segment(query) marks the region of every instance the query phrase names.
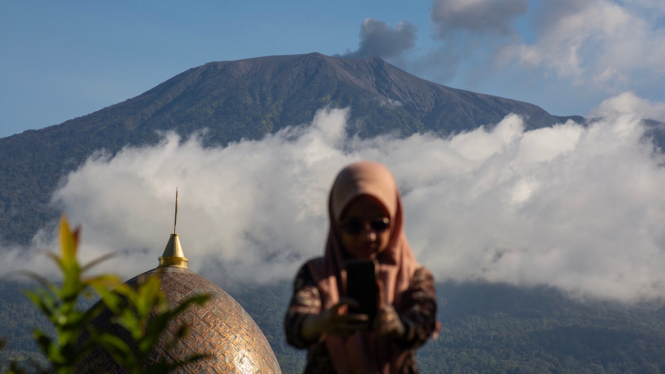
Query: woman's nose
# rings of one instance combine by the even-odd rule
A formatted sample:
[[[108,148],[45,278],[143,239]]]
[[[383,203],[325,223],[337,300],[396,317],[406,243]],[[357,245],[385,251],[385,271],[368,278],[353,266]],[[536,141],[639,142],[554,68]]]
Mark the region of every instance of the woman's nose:
[[[374,241],[377,239],[377,235],[375,231],[368,225],[366,225],[366,226],[364,229],[365,236],[368,241]]]

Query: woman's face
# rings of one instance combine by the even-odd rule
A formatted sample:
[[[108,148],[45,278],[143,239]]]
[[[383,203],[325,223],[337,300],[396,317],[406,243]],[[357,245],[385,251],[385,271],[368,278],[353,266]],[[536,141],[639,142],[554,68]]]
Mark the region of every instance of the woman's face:
[[[371,260],[376,258],[378,254],[385,250],[389,243],[392,226],[390,219],[389,213],[383,205],[379,201],[372,197],[366,195],[362,195],[353,200],[344,211],[340,223],[341,238],[343,246],[349,255],[356,259]]]

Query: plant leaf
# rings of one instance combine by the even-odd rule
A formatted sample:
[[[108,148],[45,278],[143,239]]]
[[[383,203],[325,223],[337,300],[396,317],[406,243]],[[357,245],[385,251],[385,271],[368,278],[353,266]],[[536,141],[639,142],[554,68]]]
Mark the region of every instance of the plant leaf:
[[[78,245],[79,227],[73,231],[71,231],[67,218],[63,215],[61,218],[60,227],[61,251],[63,265],[66,267],[74,265],[76,262],[76,257]]]

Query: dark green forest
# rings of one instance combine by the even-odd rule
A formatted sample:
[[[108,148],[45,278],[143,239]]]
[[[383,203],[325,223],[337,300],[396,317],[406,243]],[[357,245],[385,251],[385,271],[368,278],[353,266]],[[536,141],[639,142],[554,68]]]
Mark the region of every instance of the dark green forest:
[[[439,307],[439,319],[443,326],[438,340],[428,342],[418,353],[418,361],[422,373],[456,373],[460,374],[487,373],[521,374],[526,373],[665,373],[665,307],[655,304],[624,305],[614,302],[586,301],[573,299],[554,289],[542,287],[528,289],[499,284],[471,283],[438,283],[437,288]],[[301,372],[305,353],[286,346],[282,329],[282,318],[290,296],[290,285],[287,281],[268,286],[237,286],[227,290],[249,313],[263,330],[275,353],[285,374]],[[46,327],[40,315],[21,293],[20,288],[26,286],[13,282],[4,282],[0,287],[0,336],[9,337],[9,347],[0,353],[0,361],[5,362],[11,358],[23,360],[41,360],[30,335],[33,326]]]

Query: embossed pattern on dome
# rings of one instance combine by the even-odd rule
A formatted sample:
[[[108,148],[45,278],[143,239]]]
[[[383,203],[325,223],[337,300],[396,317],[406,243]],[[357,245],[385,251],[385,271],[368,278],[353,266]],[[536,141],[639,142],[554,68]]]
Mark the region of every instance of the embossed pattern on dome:
[[[184,323],[189,326],[190,331],[186,338],[182,339],[167,353],[164,346],[169,337],[162,337],[160,345],[153,354],[153,361],[165,356],[172,362],[185,359],[194,353],[209,353],[211,356],[201,361],[179,368],[175,373],[228,373],[254,374],[281,374],[277,360],[265,336],[251,317],[235,300],[219,287],[207,279],[186,268],[168,267],[151,270],[126,282],[134,287],[148,276],[156,272],[162,281],[162,288],[172,308],[181,300],[194,294],[207,293],[211,295],[211,299],[202,306],[193,306],[169,324],[168,330],[171,335],[176,333],[178,326]],[[83,360],[77,369],[77,373],[98,373],[123,374],[127,372],[117,365],[109,354],[101,349],[96,349]],[[127,332],[110,323],[111,313],[106,310],[92,322],[98,328],[113,332],[122,337]]]

